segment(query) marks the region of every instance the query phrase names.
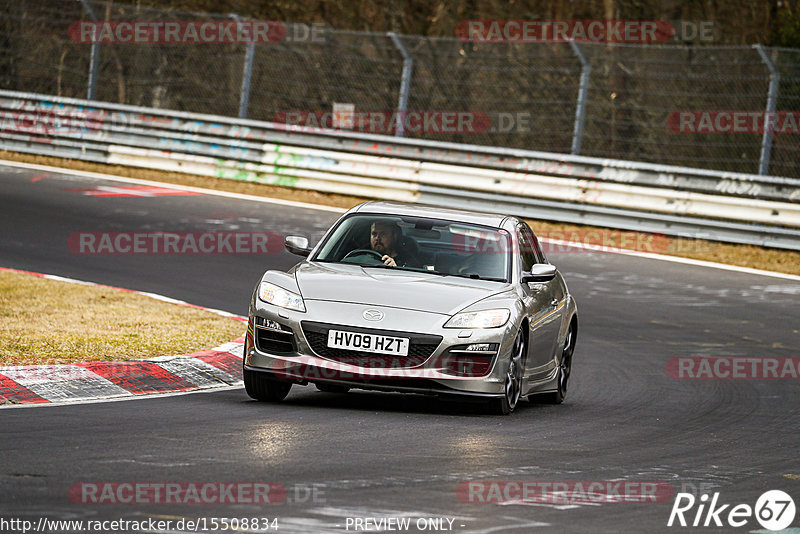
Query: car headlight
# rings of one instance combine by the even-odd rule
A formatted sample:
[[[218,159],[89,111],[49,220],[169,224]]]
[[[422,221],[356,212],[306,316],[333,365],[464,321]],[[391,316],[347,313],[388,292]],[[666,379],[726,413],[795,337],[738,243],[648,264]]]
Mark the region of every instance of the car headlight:
[[[455,315],[445,323],[444,328],[461,328],[465,329],[474,328],[493,328],[500,327],[506,324],[510,317],[510,310],[506,309],[495,309],[475,312],[463,312]]]
[[[299,295],[284,289],[274,284],[267,282],[261,282],[258,293],[258,297],[263,301],[279,307],[290,309],[302,312],[306,311],[302,297]]]

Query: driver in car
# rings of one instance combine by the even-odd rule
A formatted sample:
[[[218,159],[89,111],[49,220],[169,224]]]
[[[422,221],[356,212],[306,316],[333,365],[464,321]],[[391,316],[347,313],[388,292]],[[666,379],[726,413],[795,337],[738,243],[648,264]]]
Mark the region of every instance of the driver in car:
[[[394,267],[399,266],[404,266],[419,267],[418,262],[413,256],[411,243],[402,236],[402,231],[398,224],[390,221],[380,220],[375,222],[371,225],[370,240],[371,249],[383,255],[381,259],[385,265]]]

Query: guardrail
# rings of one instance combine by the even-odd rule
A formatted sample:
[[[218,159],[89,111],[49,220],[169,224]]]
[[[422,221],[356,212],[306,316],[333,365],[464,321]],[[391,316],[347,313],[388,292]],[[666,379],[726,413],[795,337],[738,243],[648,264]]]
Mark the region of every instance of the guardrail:
[[[800,250],[800,179],[733,173],[511,149],[448,143],[328,130],[293,127],[279,124],[0,90],[0,146],[5,150],[256,182],[351,195],[517,214],[526,217]]]

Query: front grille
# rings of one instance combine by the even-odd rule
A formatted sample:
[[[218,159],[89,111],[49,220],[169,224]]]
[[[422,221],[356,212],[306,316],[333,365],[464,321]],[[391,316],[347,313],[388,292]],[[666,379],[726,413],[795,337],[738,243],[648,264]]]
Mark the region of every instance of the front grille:
[[[364,368],[391,369],[416,367],[423,364],[434,352],[442,340],[442,336],[383,330],[369,329],[304,321],[301,324],[305,336],[312,350],[319,356],[334,361]],[[409,351],[407,356],[391,355],[327,347],[328,333],[330,329],[389,336],[409,338]]]

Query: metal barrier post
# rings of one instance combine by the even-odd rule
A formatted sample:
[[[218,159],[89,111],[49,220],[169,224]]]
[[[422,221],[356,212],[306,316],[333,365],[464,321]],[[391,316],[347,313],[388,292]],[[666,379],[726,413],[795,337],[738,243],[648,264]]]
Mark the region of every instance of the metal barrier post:
[[[400,94],[398,104],[398,119],[395,134],[395,136],[402,137],[404,134],[404,124],[407,107],[413,64],[413,59],[406,48],[394,32],[389,32],[388,34],[403,57],[403,68],[402,72]]]
[[[97,74],[99,63],[99,50],[100,44],[97,40],[97,27],[94,27],[92,34],[92,43],[90,53],[90,62],[87,93],[87,100],[94,100],[96,92]],[[91,6],[87,0],[80,0],[84,8],[95,23],[98,21]]]
[[[255,42],[252,35],[246,48],[242,79],[238,117],[241,118],[247,118],[253,67]],[[231,14],[231,17],[238,23],[242,21],[237,14]]]
[[[769,172],[769,167],[773,136],[772,128],[767,128],[767,118],[775,113],[779,88],[780,74],[773,62],[766,53],[763,47],[759,44],[752,45],[757,51],[770,72],[767,105],[764,120],[764,130],[763,134],[758,174],[766,176]]]
[[[584,129],[586,108],[586,103],[591,72],[591,64],[579,46],[574,41],[570,41],[570,45],[573,51],[579,59],[582,67],[581,72],[579,89],[577,101],[572,143],[571,154],[576,155],[580,153]]]

